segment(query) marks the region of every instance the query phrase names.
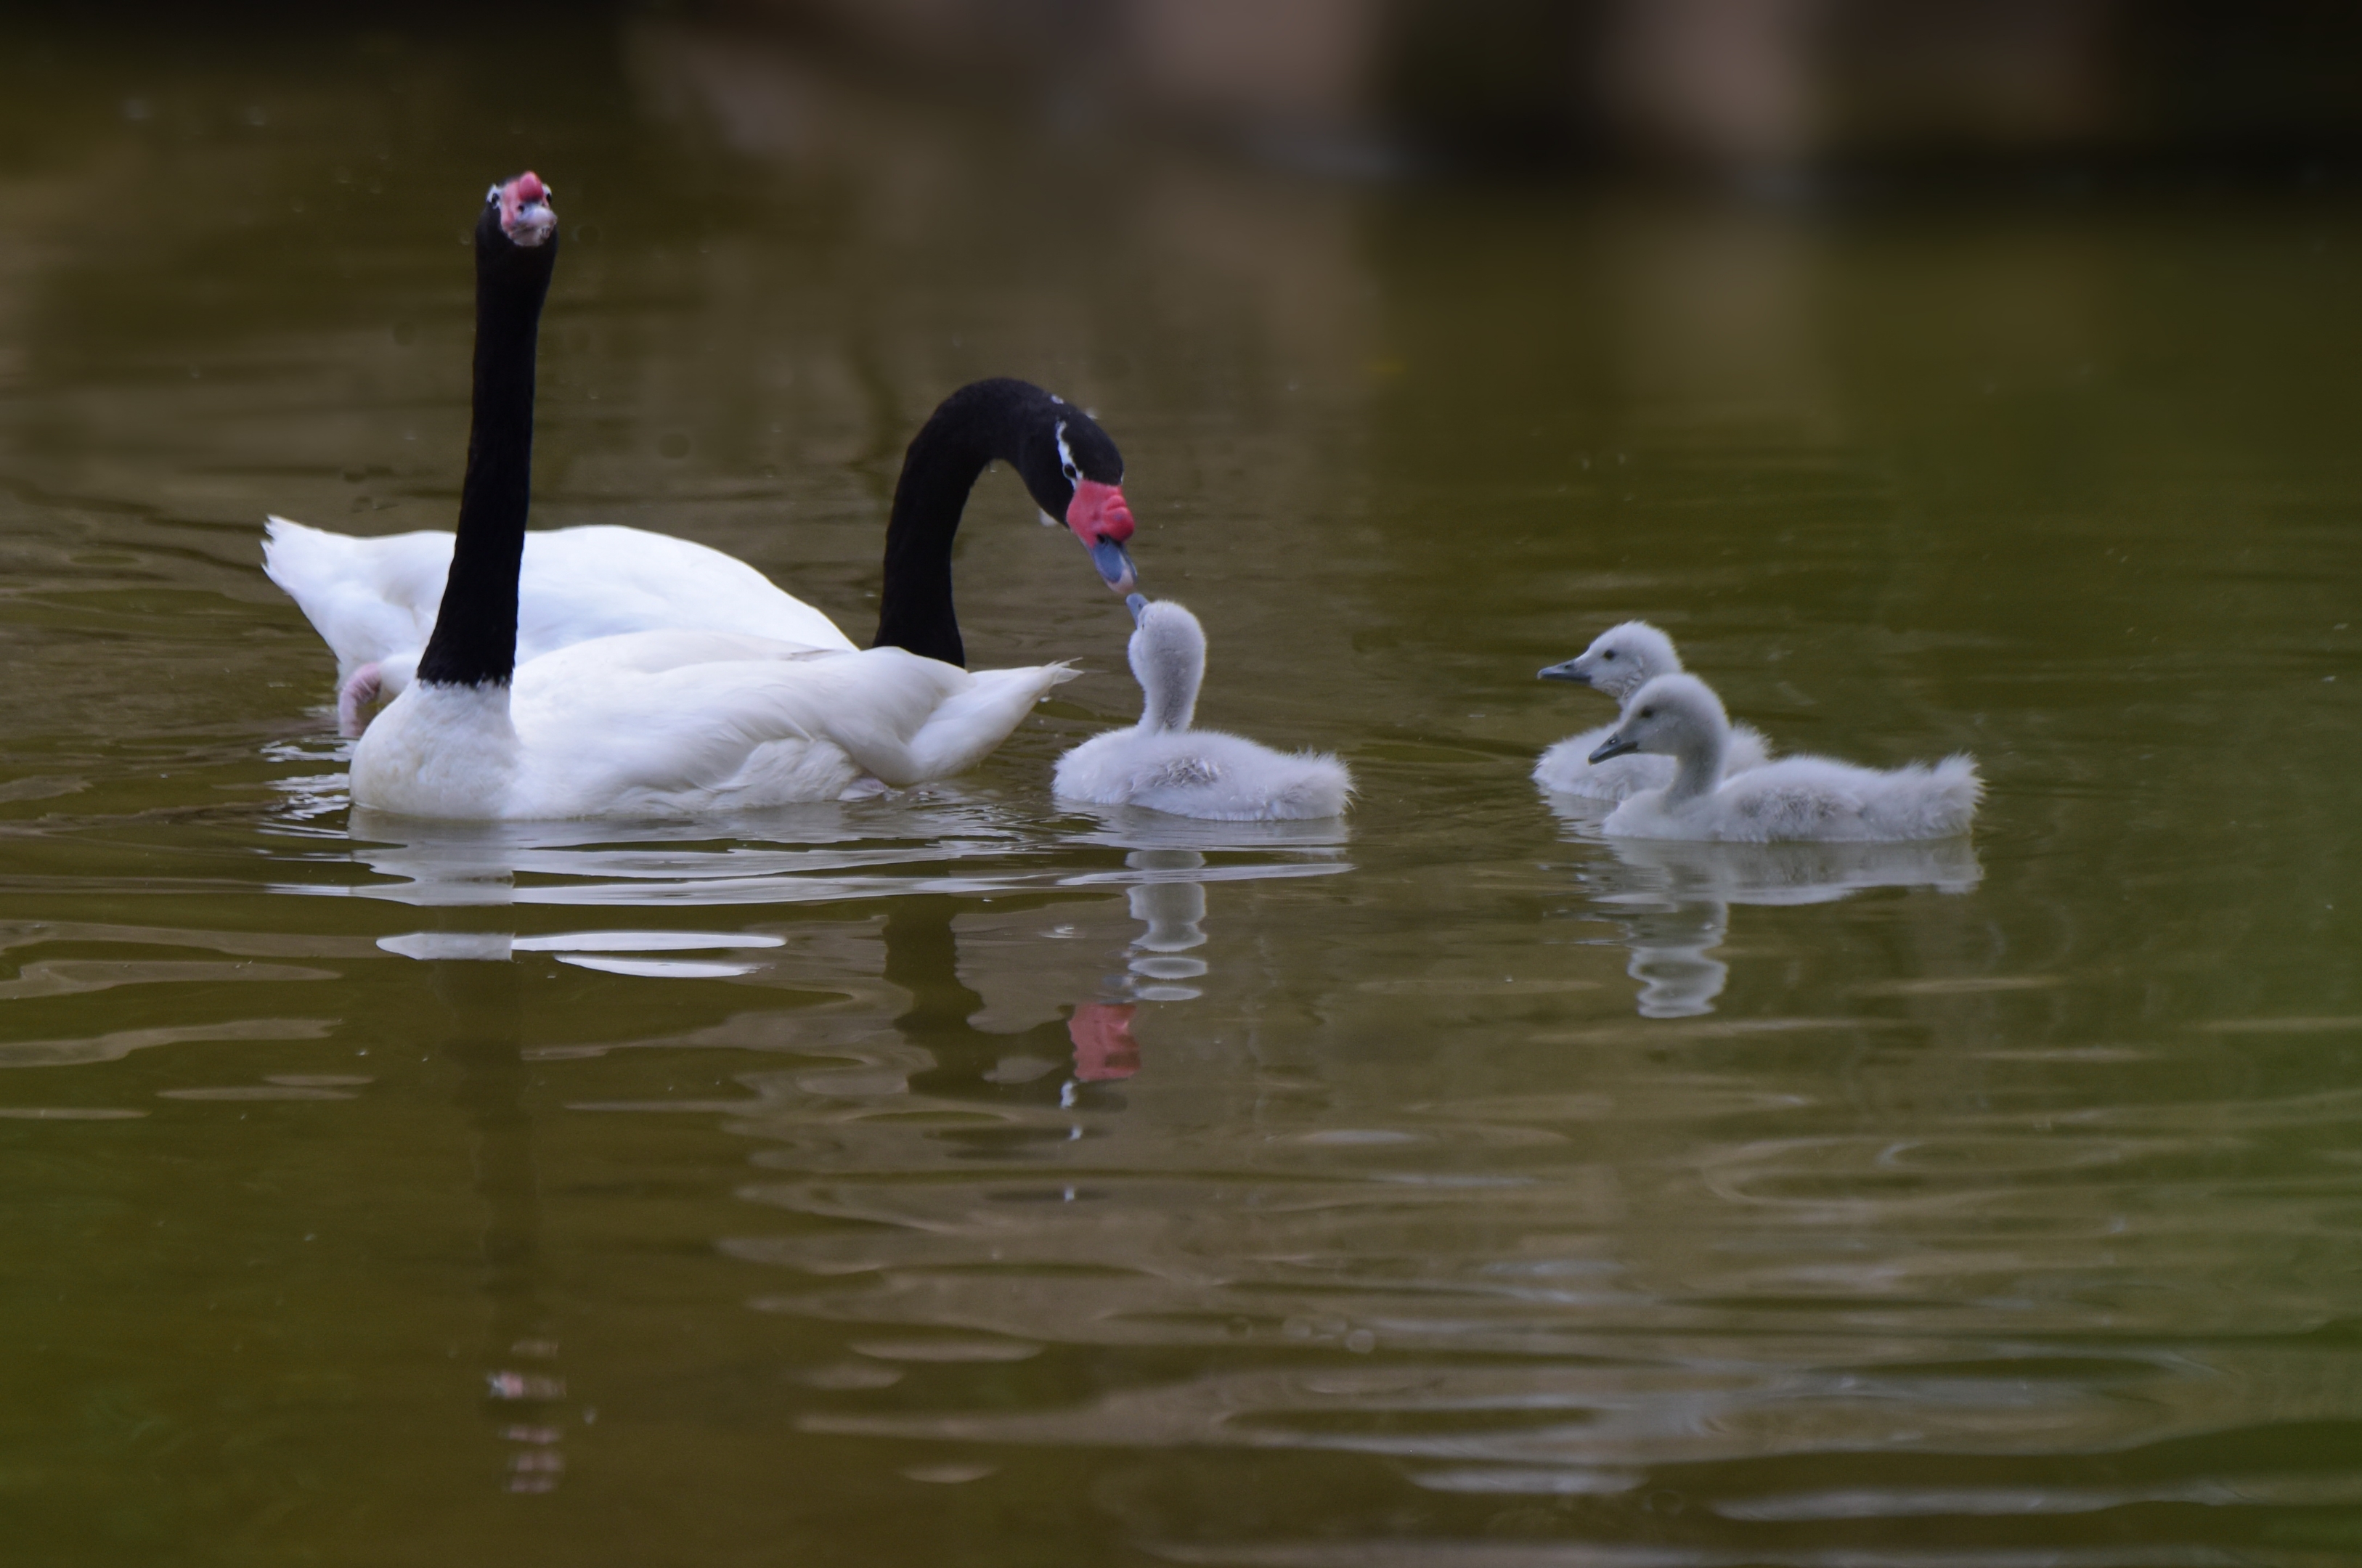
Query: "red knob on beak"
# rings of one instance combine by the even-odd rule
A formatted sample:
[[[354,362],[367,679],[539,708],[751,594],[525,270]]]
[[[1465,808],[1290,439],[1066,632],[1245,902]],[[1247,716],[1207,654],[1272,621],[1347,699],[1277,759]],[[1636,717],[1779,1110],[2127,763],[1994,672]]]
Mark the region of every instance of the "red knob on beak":
[[[1134,534],[1134,519],[1119,486],[1084,479],[1076,480],[1065,523],[1092,555],[1094,564],[1110,590],[1119,594],[1130,594],[1136,585],[1136,571],[1123,543]]]

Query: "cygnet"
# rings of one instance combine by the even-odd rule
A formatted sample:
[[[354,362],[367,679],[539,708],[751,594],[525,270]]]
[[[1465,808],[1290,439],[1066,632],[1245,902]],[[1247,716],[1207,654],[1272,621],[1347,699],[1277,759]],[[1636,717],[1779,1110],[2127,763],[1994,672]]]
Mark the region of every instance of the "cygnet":
[[[1731,731],[1721,703],[1710,688],[1692,675],[1658,676],[1631,695],[1612,734],[1589,756],[1593,764],[1634,753],[1670,757],[1676,770],[1671,785],[1628,797],[1604,821],[1604,833],[1624,837],[1755,843],[1922,840],[1967,833],[1983,790],[1972,758],[1960,753],[1936,763],[1881,771],[1814,756],[1789,756],[1727,776]]]
[[[1138,625],[1129,643],[1130,665],[1144,694],[1142,718],[1135,726],[1098,735],[1069,751],[1057,762],[1053,790],[1062,800],[1102,805],[1130,805],[1186,817],[1229,821],[1275,821],[1334,817],[1343,812],[1352,788],[1350,773],[1333,756],[1276,751],[1236,735],[1190,728],[1205,663],[1205,635],[1197,617],[1177,602],[1147,601],[1136,593],[1127,600]]]
[[[1533,781],[1548,792],[1619,802],[1642,790],[1662,789],[1672,781],[1675,767],[1670,757],[1633,754],[1595,763],[1590,756],[1616,729],[1612,723],[1582,732],[1544,750],[1532,771]],[[1539,671],[1540,679],[1586,684],[1620,702],[1655,676],[1683,671],[1670,637],[1647,622],[1630,621],[1602,633],[1581,656]],[[1762,765],[1768,756],[1768,741],[1754,728],[1742,724],[1732,728],[1724,771],[1733,774]]]

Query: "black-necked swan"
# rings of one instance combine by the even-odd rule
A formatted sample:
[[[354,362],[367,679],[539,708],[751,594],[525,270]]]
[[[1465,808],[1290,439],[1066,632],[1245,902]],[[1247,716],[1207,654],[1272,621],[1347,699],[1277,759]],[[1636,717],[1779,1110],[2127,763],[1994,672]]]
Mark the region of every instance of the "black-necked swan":
[[[1206,638],[1198,620],[1178,602],[1147,601],[1135,593],[1128,601],[1138,624],[1129,643],[1129,662],[1142,692],[1142,715],[1135,726],[1099,734],[1067,752],[1055,766],[1053,791],[1062,799],[1098,805],[1135,806],[1184,817],[1237,822],[1319,819],[1343,812],[1352,789],[1350,772],[1333,756],[1308,753],[1284,754],[1233,734],[1190,728],[1205,666]]]
[[[475,820],[663,815],[833,799],[882,785],[905,786],[962,770],[991,750],[1069,670],[1064,665],[971,673],[961,668],[947,574],[905,573],[886,611],[881,645],[867,650],[826,648],[721,631],[645,631],[590,639],[517,662],[519,578],[527,525],[537,326],[558,243],[546,189],[530,172],[492,189],[476,227],[477,309],[472,429],[449,575],[414,678],[359,739],[351,763],[352,800],[359,807],[421,816]],[[928,512],[898,510],[889,546],[924,558]]]
[[[945,398],[910,444],[898,483],[889,529],[877,646],[894,646],[955,665],[966,662],[951,591],[951,547],[971,489],[993,459],[1010,462],[1049,522],[1061,520],[1087,547],[1104,581],[1119,594],[1132,591],[1136,574],[1125,546],[1135,525],[1120,488],[1124,462],[1116,445],[1087,414],[1025,381],[999,378],[968,384]],[[824,613],[784,591],[751,566],[707,546],[635,527],[599,525],[527,533],[520,569],[517,655],[520,663],[588,639],[645,630],[735,632],[822,650],[851,651],[856,646]],[[360,539],[273,517],[266,525],[265,571],[299,606],[338,657],[339,731],[358,734],[367,708],[406,689],[435,623],[453,554],[453,534],[433,530]]]
[[[1953,836],[1968,832],[1983,790],[1972,758],[1959,753],[1936,763],[1880,771],[1816,756],[1790,756],[1731,776],[1725,773],[1730,727],[1716,694],[1693,675],[1672,674],[1654,678],[1629,697],[1613,734],[1590,755],[1594,763],[1633,752],[1670,757],[1677,769],[1670,786],[1632,795],[1606,818],[1602,831],[1612,836],[1754,843],[1924,840]]]
[[[1673,778],[1673,764],[1665,756],[1630,755],[1594,764],[1589,756],[1614,732],[1613,723],[1577,734],[1544,750],[1530,775],[1546,792],[1619,801],[1641,790],[1666,787]],[[1621,704],[1634,690],[1657,675],[1682,672],[1683,668],[1669,636],[1647,622],[1631,620],[1603,632],[1582,655],[1537,672],[1540,679],[1589,685]],[[1762,765],[1768,755],[1768,741],[1750,725],[1733,725],[1725,771],[1734,773]]]

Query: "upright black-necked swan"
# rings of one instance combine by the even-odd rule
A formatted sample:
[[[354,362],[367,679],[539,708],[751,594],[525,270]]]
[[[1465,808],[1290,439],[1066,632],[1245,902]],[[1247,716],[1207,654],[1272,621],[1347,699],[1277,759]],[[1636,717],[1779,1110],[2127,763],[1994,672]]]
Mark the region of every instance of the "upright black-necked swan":
[[[1544,750],[1530,775],[1546,792],[1619,801],[1643,790],[1661,789],[1672,782],[1675,767],[1668,756],[1630,755],[1594,764],[1589,756],[1616,729],[1612,723],[1579,733]],[[1540,670],[1539,679],[1586,684],[1620,703],[1648,680],[1659,675],[1683,671],[1671,638],[1646,621],[1630,621],[1602,633],[1581,656]],[[1768,756],[1768,741],[1750,725],[1732,725],[1725,772],[1735,773],[1761,765]]]
[[[1606,818],[1602,830],[1611,836],[1749,843],[1926,840],[1967,833],[1983,790],[1972,758],[1963,754],[1891,770],[1874,770],[1820,756],[1794,755],[1734,775],[1726,773],[1730,728],[1719,699],[1703,681],[1683,673],[1656,677],[1630,696],[1613,734],[1589,756],[1593,763],[1636,752],[1672,758],[1677,771],[1670,786],[1632,795]]]
[[[1120,488],[1124,462],[1115,444],[1088,414],[1037,386],[1005,377],[971,383],[944,400],[907,449],[889,523],[877,642],[955,664],[965,663],[951,590],[951,547],[970,491],[992,459],[1007,460],[1018,472],[1047,521],[1062,521],[1087,547],[1107,585],[1120,594],[1133,591],[1135,572],[1125,545],[1135,526]],[[645,630],[736,632],[821,650],[851,651],[856,646],[825,614],[782,591],[753,568],[712,547],[635,527],[590,525],[527,533],[520,569],[517,650],[519,663],[588,639]],[[437,530],[359,539],[272,517],[266,527],[265,570],[297,603],[338,657],[340,731],[358,734],[368,707],[407,688],[436,621],[453,553],[454,535]]]
[[[558,243],[546,187],[530,172],[492,189],[476,228],[477,305],[472,432],[448,578],[414,679],[362,734],[350,771],[355,805],[399,813],[469,820],[677,814],[833,799],[882,785],[904,786],[963,770],[998,745],[1047,690],[1071,674],[1065,665],[971,673],[964,669],[951,602],[946,544],[958,513],[909,480],[913,467],[961,492],[989,458],[966,421],[933,422],[914,444],[889,538],[888,588],[878,645],[864,652],[722,631],[654,630],[590,638],[518,662],[520,569],[526,540],[537,327]],[[951,461],[918,461],[930,435],[955,447]],[[988,402],[1017,401],[987,382]]]
[[[1147,601],[1136,593],[1127,600],[1138,624],[1129,643],[1129,662],[1142,692],[1142,715],[1135,726],[1098,735],[1065,753],[1054,770],[1054,792],[1062,799],[1098,805],[1135,806],[1185,817],[1239,822],[1318,819],[1341,815],[1352,790],[1350,771],[1332,756],[1307,753],[1284,754],[1236,735],[1190,728],[1205,665],[1206,639],[1198,620],[1178,602]]]

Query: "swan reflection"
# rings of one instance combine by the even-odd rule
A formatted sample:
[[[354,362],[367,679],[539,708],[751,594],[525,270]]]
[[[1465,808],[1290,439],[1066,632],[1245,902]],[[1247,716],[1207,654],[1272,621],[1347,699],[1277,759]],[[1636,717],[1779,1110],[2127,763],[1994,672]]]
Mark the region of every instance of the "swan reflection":
[[[1727,980],[1727,966],[1713,955],[1727,937],[1730,905],[1788,906],[1832,902],[1866,889],[1926,887],[1948,895],[1970,891],[1982,876],[1968,838],[1901,843],[1752,844],[1698,843],[1617,838],[1604,841],[1614,858],[1597,899],[1621,922],[1632,957],[1627,972],[1641,985],[1636,1006],[1644,1018],[1674,1018],[1707,1014]]]

